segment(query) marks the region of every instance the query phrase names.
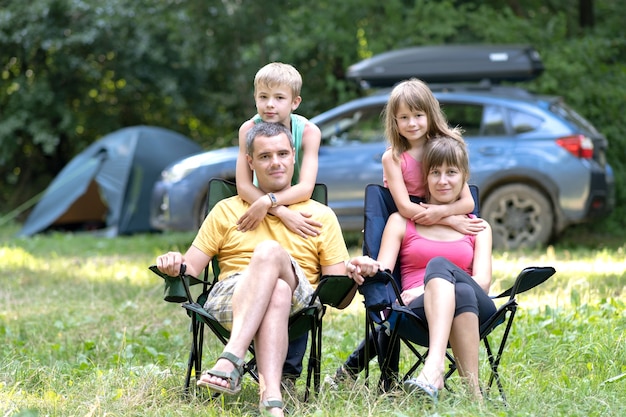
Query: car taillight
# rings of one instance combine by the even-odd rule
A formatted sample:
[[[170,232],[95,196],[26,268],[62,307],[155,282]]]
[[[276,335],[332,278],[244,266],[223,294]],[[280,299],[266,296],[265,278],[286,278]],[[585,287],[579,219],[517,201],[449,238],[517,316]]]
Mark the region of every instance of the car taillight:
[[[594,146],[592,140],[587,137],[583,135],[574,135],[560,138],[556,140],[557,144],[565,149],[573,155],[579,158],[587,159],[591,159],[593,156]]]

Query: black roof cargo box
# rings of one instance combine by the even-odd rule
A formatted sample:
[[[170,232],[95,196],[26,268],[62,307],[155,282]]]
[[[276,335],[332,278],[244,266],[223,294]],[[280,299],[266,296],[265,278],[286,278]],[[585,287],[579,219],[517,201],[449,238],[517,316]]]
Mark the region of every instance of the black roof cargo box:
[[[350,66],[347,72],[347,78],[355,80],[364,88],[375,87],[390,87],[403,80],[414,77],[429,83],[479,82],[486,81],[493,83],[504,81],[528,81],[540,75],[544,68],[538,52],[533,47],[526,45],[438,45],[406,48],[379,54]]]

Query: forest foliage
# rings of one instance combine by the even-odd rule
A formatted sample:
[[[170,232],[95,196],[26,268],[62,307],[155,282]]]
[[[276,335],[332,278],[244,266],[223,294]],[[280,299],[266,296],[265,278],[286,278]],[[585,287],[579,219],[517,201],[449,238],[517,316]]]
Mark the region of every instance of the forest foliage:
[[[611,0],[542,0],[475,1],[375,0],[314,1],[286,0],[263,2],[248,0],[33,0],[0,0],[0,214],[5,214],[40,193],[71,158],[99,137],[123,127],[143,124],[161,126],[183,133],[208,149],[233,144],[239,124],[253,113],[252,80],[257,69],[271,60],[292,63],[304,76],[303,101],[298,112],[309,117],[365,93],[344,77],[348,66],[375,54],[398,48],[420,45],[494,43],[532,44],[540,53],[547,71],[523,87],[539,93],[560,95],[604,133],[610,141],[609,160],[615,171],[618,209],[604,224],[606,229],[624,224],[626,196],[624,185],[626,170],[626,127],[620,114],[626,97],[626,43],[621,6]]]

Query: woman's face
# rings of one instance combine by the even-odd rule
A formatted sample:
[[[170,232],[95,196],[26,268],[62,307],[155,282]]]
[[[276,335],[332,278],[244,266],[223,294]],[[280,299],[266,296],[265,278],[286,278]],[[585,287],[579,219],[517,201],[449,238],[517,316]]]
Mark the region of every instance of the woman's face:
[[[430,197],[429,204],[448,204],[457,201],[460,195],[465,182],[463,173],[457,167],[444,164],[440,166],[432,167],[428,173],[427,181]]]

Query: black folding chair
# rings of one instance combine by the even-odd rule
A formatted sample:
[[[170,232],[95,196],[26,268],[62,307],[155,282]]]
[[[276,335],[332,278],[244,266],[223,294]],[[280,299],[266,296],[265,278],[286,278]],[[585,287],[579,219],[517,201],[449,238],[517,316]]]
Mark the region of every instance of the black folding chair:
[[[374,346],[379,357],[381,372],[381,385],[385,384],[384,378],[389,378],[397,369],[397,351],[400,347],[400,340],[414,354],[415,361],[400,379],[406,380],[423,364],[428,352],[428,330],[426,324],[400,301],[401,287],[398,264],[391,275],[390,271],[381,272],[374,277],[366,280],[367,285],[360,288],[365,298],[366,312],[366,340],[381,332],[385,332],[389,336],[387,340],[388,346],[382,346],[377,342],[379,338],[374,337]],[[484,390],[487,394],[495,380],[503,401],[506,405],[506,398],[498,370],[512,326],[517,307],[517,295],[533,288],[542,283],[556,272],[553,267],[530,267],[522,270],[511,287],[492,298],[497,299],[508,298],[480,328],[480,337],[485,347],[491,372]],[[388,217],[397,210],[392,197],[388,189],[379,185],[371,184],[366,187],[365,198],[365,222],[363,250],[364,254],[376,259],[378,255],[383,231]],[[496,350],[492,349],[491,332],[502,323],[506,325]],[[456,362],[451,354],[447,353],[449,367],[444,377],[446,381],[456,370]],[[475,186],[469,185],[475,200],[475,215],[478,211],[478,190]],[[369,343],[366,343],[365,356],[369,358]],[[369,371],[366,367],[366,377]]]
[[[164,276],[154,265],[149,268],[165,279],[165,301],[182,303],[191,319],[192,342],[185,381],[185,392],[189,392],[192,378],[199,376],[202,368],[202,358],[204,339],[204,326],[208,327],[224,346],[227,342],[231,334],[209,313],[203,307],[214,285],[218,282],[219,268],[219,261],[214,257],[210,268],[206,266],[203,280],[186,275],[183,270],[178,278]],[[355,283],[349,277],[341,275],[337,276],[321,276],[309,305],[292,315],[289,320],[289,337],[290,341],[310,332],[311,338],[307,368],[306,390],[304,400],[308,400],[312,379],[315,393],[319,392],[321,376],[322,332],[322,319],[328,306],[340,309],[347,307],[353,298],[356,291]],[[220,200],[237,194],[235,183],[220,179],[211,179],[209,185],[207,214]],[[256,361],[254,347],[252,343],[248,348],[251,358],[244,365],[244,373],[249,373],[258,383],[258,376],[256,372]],[[312,197],[317,201],[327,204],[327,193],[325,185],[317,183]],[[190,290],[190,285],[202,284],[202,293],[194,300]],[[313,303],[318,298],[321,304]]]

